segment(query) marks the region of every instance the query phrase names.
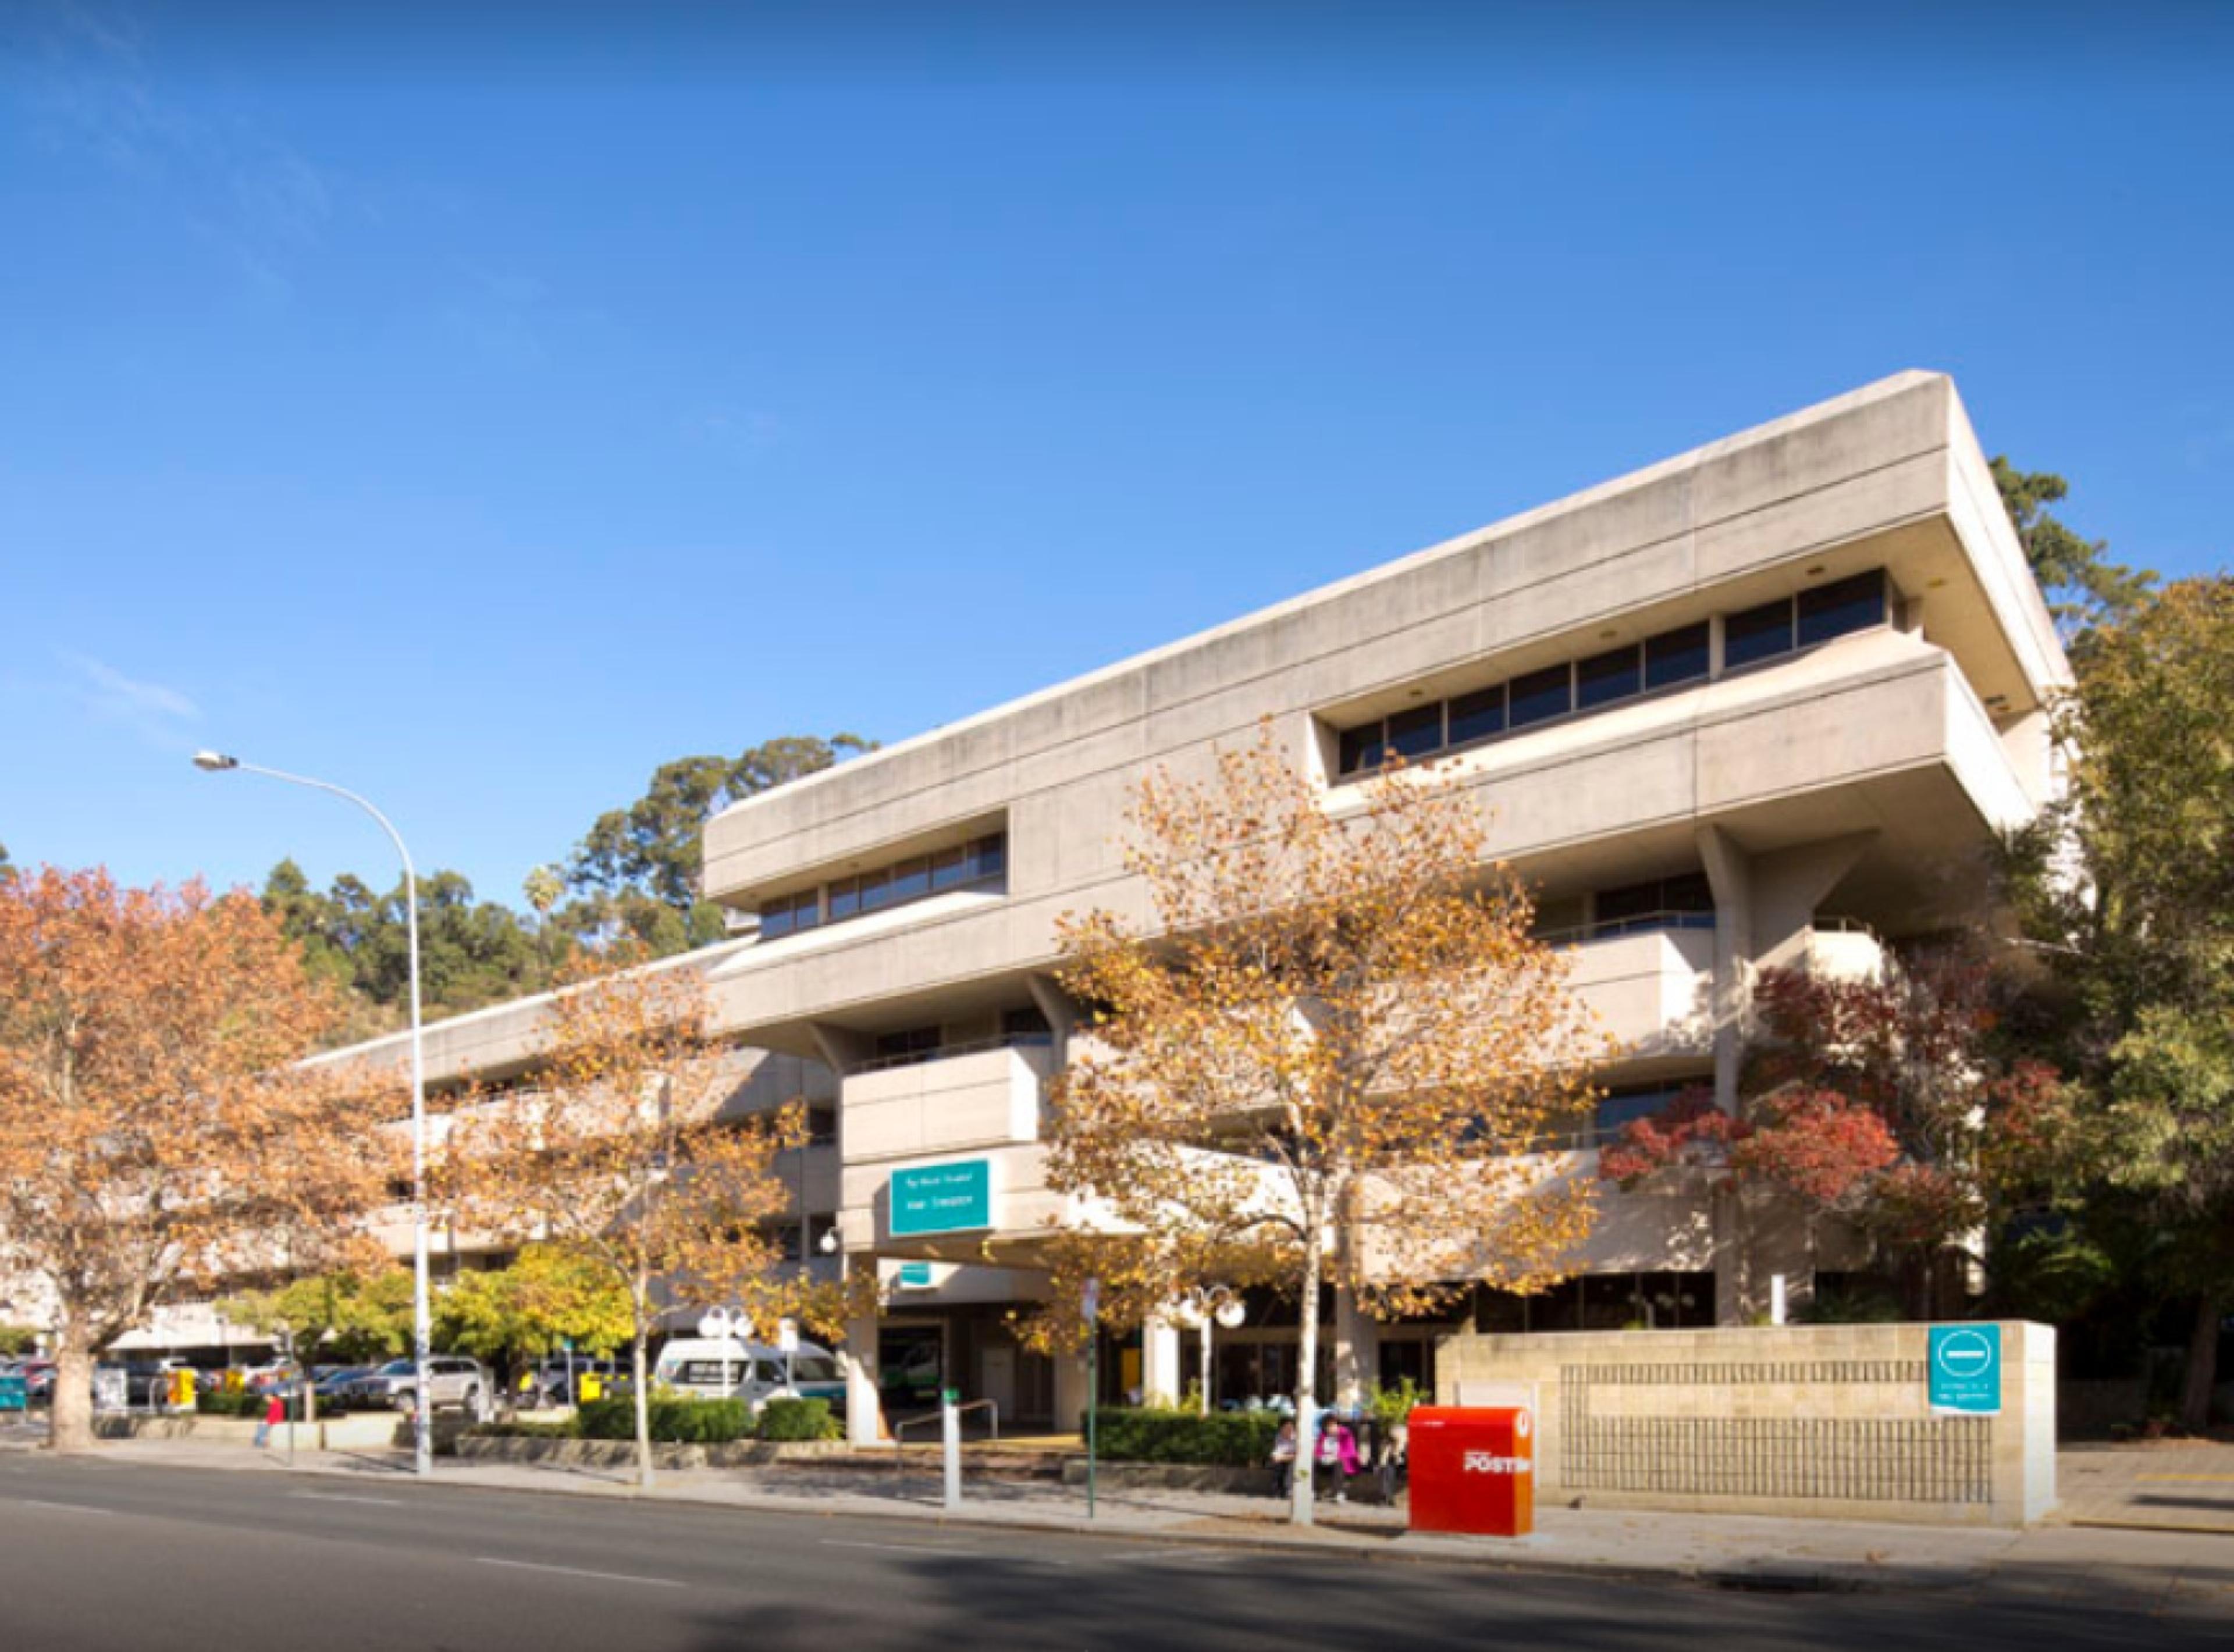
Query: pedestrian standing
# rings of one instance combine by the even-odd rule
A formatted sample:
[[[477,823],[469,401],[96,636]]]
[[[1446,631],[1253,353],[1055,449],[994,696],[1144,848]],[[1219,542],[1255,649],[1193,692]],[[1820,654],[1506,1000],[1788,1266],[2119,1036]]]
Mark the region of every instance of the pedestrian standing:
[[[259,1450],[266,1446],[272,1430],[285,1420],[285,1401],[275,1388],[268,1401],[256,1432],[255,1445]]]

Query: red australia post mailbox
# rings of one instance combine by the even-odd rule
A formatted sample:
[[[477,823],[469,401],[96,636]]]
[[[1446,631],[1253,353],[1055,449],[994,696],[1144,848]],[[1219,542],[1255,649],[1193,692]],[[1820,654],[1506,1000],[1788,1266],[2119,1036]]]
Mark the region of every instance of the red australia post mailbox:
[[[1409,1414],[1408,1446],[1411,1530],[1515,1537],[1532,1532],[1534,1431],[1532,1414],[1527,1407],[1421,1407]]]

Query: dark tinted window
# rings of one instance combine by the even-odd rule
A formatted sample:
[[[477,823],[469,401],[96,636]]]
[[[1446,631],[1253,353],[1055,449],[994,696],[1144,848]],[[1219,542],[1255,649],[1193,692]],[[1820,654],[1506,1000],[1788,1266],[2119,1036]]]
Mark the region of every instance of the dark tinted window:
[[[891,871],[891,889],[890,900],[895,904],[922,898],[930,891],[930,863],[927,858],[917,858],[898,863]]]
[[[774,939],[791,933],[794,928],[792,906],[787,902],[779,902],[762,909],[761,915],[761,933],[763,939]]]
[[[1382,724],[1377,722],[1343,731],[1340,741],[1339,772],[1345,774],[1378,767],[1383,760]]]
[[[1714,901],[1708,879],[1703,872],[1692,872],[1666,878],[1662,883],[1662,907],[1666,911],[1685,912],[1713,911]]]
[[[860,893],[860,910],[866,913],[879,910],[891,904],[892,897],[889,872],[880,872],[863,875],[859,880]]]
[[[1649,915],[1662,909],[1662,887],[1661,880],[1654,879],[1643,883],[1599,891],[1595,902],[1595,922],[1604,924]]]
[[[1577,667],[1577,697],[1578,708],[1588,709],[1638,694],[1642,688],[1639,650],[1633,646],[1607,652],[1581,661]]]
[[[1514,678],[1510,684],[1510,722],[1514,729],[1564,715],[1572,709],[1571,669],[1564,664]]]
[[[1595,1117],[1596,1133],[1602,1140],[1614,1136],[1627,1123],[1662,1113],[1682,1095],[1683,1087],[1676,1086],[1623,1087],[1609,1091],[1597,1104]]]
[[[1001,878],[1005,872],[1005,836],[996,834],[974,841],[968,848],[970,881],[975,882]]]
[[[1793,650],[1792,602],[1787,598],[1727,617],[1724,622],[1724,668],[1734,669]]]
[[[847,878],[835,881],[829,887],[829,917],[833,922],[858,915],[861,909],[859,878]]]
[[[1798,598],[1798,633],[1800,645],[1805,647],[1881,624],[1885,620],[1885,580],[1881,571],[1874,571],[1801,592]]]
[[[1456,697],[1448,702],[1448,740],[1454,746],[1502,733],[1506,726],[1506,691],[1503,683],[1490,688]]]
[[[941,891],[957,886],[966,880],[968,863],[966,849],[958,846],[936,853],[931,859],[931,887],[935,891]]]
[[[1649,637],[1644,644],[1646,688],[1656,689],[1707,677],[1709,667],[1709,624],[1702,622]]]
[[[1388,720],[1388,743],[1389,749],[1409,759],[1425,755],[1440,749],[1443,743],[1442,704],[1439,702],[1395,714]]]

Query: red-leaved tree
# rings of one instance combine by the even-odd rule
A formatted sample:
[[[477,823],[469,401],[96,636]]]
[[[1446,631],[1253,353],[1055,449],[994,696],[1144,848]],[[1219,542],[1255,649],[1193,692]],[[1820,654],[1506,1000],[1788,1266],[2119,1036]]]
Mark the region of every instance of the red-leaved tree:
[[[1725,1113],[1704,1088],[1689,1091],[1661,1113],[1630,1123],[1601,1156],[1600,1175],[1626,1186],[1685,1169],[1728,1179],[1743,1212],[1749,1198],[1774,1193],[1798,1202],[1813,1225],[1826,1216],[1848,1219],[1911,1268],[1920,1312],[1957,1294],[1941,1261],[1973,1250],[1999,1192],[2022,1179],[2026,1164],[2056,1133],[2062,1099],[2057,1074],[2043,1062],[2002,1058],[1992,1041],[1999,1021],[1994,980],[1981,959],[1966,951],[1935,950],[1891,962],[1880,976],[1839,979],[1792,968],[1765,970],[1756,983],[1739,1113]]]

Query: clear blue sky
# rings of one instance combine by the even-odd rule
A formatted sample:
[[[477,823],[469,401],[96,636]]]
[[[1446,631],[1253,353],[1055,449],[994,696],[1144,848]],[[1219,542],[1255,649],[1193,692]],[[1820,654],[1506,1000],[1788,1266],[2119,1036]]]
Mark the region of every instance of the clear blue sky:
[[[802,9],[512,7],[150,7],[16,3],[0,29],[0,837],[19,862],[105,863],[127,879],[258,880],[277,859],[389,878],[373,828],[330,800],[186,766],[205,744],[356,786],[390,810],[420,855],[503,899],[668,758],[811,730],[898,739],[1907,366],[1952,371],[1989,448],[2072,477],[2071,521],[2167,572],[2224,565],[2234,443],[2234,7],[1597,7],[1521,29],[1456,4],[1125,9],[854,8],[819,24]]]

